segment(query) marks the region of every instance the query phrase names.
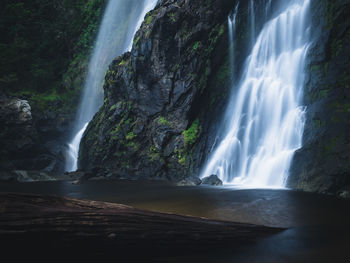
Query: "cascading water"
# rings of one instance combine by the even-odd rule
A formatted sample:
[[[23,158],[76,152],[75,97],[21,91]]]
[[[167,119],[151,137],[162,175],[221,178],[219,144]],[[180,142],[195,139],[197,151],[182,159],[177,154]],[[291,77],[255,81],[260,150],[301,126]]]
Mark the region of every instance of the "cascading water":
[[[103,85],[104,77],[109,65],[114,58],[127,51],[131,50],[133,38],[137,30],[140,26],[146,13],[155,7],[159,0],[110,0],[106,8],[105,12],[94,48],[93,54],[89,63],[89,67],[82,98],[78,111],[73,134],[73,138],[69,144],[66,160],[66,171],[75,171],[77,168],[77,162],[80,142],[84,132],[88,124],[103,102]]]
[[[236,25],[236,21],[239,5],[239,1],[236,5],[234,12],[228,16],[228,22],[229,42],[229,54],[230,58],[229,59],[230,64],[231,80],[231,84],[234,78],[234,55],[235,45]]]
[[[227,129],[221,141],[211,154],[203,171],[201,177],[217,174],[226,183],[257,187],[284,187],[293,154],[301,146],[304,123],[304,109],[301,104],[303,90],[305,58],[308,46],[307,19],[309,0],[286,1],[282,11],[273,19],[265,24],[254,45],[251,53],[246,62],[244,71],[236,92],[232,94],[226,114]]]
[[[253,47],[255,40],[255,17],[254,4],[254,0],[250,0],[249,7],[249,12],[248,10],[250,21],[250,30],[251,40],[251,44]]]

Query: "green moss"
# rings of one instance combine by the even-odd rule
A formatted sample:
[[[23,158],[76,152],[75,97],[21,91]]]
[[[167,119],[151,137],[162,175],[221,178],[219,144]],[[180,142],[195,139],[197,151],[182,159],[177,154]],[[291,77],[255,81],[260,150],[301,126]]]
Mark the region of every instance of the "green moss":
[[[207,47],[205,50],[205,52],[209,55],[213,50],[214,49],[217,42],[223,34],[225,32],[225,28],[224,24],[220,25],[218,23],[212,30],[209,35],[209,39]]]
[[[196,42],[195,42],[192,49],[195,51],[197,51],[199,47],[201,44],[201,43],[202,42],[198,41]]]
[[[140,144],[133,141],[131,141],[127,143],[126,146],[133,151],[136,152],[140,149]]]
[[[168,16],[171,22],[176,22],[176,14],[172,12],[173,13],[169,13]]]
[[[198,138],[200,134],[201,128],[200,124],[199,126],[199,121],[200,120],[196,119],[189,128],[182,133],[184,137],[185,143],[185,145],[190,146],[194,144]]]
[[[135,132],[129,132],[126,136],[126,140],[132,140],[137,136],[133,133]]]
[[[118,108],[119,105],[117,104],[119,103],[112,105],[109,110],[111,111],[117,108]]]
[[[174,152],[176,155],[177,160],[180,165],[185,166],[187,163],[187,157],[186,153],[184,149],[176,149]]]
[[[135,38],[134,41],[133,45],[136,46],[137,46],[140,39],[140,36],[139,36]]]
[[[153,145],[151,145],[149,149],[147,154],[151,161],[159,160],[160,158],[160,153],[157,148]]]
[[[182,25],[180,33],[182,38],[185,40],[189,38],[190,34],[189,30],[188,29],[188,24],[186,20]]]
[[[149,25],[153,20],[153,16],[150,14],[149,13],[145,20],[146,25]]]
[[[158,124],[166,126],[169,126],[170,124],[170,122],[165,118],[161,116],[161,117],[158,118]]]
[[[124,60],[123,60],[117,65],[121,66],[126,64],[128,62]]]

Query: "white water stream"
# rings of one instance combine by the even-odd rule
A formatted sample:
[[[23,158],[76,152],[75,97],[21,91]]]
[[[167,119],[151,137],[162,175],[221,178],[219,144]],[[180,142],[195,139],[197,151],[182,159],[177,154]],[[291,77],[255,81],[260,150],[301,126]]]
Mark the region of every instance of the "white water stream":
[[[81,139],[88,124],[103,102],[103,84],[105,75],[109,65],[113,59],[127,51],[131,50],[134,36],[136,32],[139,28],[147,12],[154,8],[159,0],[110,0],[107,5],[94,48],[92,56],[89,63],[88,73],[86,79],[81,102],[78,111],[72,138],[68,145],[69,147],[66,156],[66,162],[65,171],[75,171],[77,168],[77,163],[79,150],[79,146]]]
[[[226,183],[255,187],[284,187],[293,155],[296,150],[301,147],[304,124],[304,108],[301,103],[303,91],[305,59],[308,47],[307,21],[309,0],[291,0],[289,1],[280,1],[283,5],[281,11],[271,20],[266,23],[257,37],[247,61],[238,85],[232,95],[226,114],[226,118],[222,128],[227,127],[221,140],[210,155],[201,175],[203,177],[215,174]],[[253,13],[252,3],[250,7]],[[251,23],[255,23],[253,18]]]

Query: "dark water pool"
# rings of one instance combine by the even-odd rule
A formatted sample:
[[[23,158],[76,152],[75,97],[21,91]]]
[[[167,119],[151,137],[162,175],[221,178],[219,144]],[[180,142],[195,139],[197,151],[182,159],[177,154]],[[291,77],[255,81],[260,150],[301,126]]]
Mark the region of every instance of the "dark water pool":
[[[15,184],[0,184],[0,192],[19,192],[45,194],[121,203],[144,209],[165,212],[241,222],[260,224],[271,226],[285,227],[289,228],[281,233],[261,240],[256,243],[227,251],[208,251],[204,253],[182,256],[180,252],[177,257],[156,259],[155,262],[350,262],[350,201],[340,199],[335,197],[287,190],[255,189],[235,189],[227,187],[178,187],[161,182],[138,182],[122,181],[120,182],[90,182],[80,185],[73,185],[69,182],[43,182]]]

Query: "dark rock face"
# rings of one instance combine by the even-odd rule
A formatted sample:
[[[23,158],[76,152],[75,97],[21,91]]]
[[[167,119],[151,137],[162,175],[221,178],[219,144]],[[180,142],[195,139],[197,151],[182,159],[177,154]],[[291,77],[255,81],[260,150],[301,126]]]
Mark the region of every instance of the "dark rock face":
[[[93,43],[98,31],[98,25],[107,0],[93,0],[49,1],[43,0],[33,1],[19,0],[14,3],[12,0],[5,0],[1,2],[0,16],[1,20],[0,75],[0,171],[27,170],[60,173],[64,166],[64,160],[65,144],[72,135],[70,130],[79,99],[80,90],[84,84],[84,80]]]
[[[79,156],[79,169],[90,170],[94,167],[105,167],[122,178],[170,179],[178,182],[189,177],[197,177],[217,134],[218,126],[231,89],[228,50],[227,14],[234,9],[235,1],[227,0],[194,0],[190,1],[180,0],[164,0],[152,11],[147,14],[141,28],[135,36],[132,51],[114,60],[107,73],[104,87],[105,95],[104,104],[88,127],[82,140]],[[250,39],[247,22],[248,2],[241,2],[237,23],[237,42],[235,43],[237,64],[242,65],[246,57]],[[266,12],[261,7],[266,1],[256,1],[256,12]],[[240,66],[236,68],[237,73],[241,70]]]
[[[202,179],[202,184],[208,185],[219,186],[223,185],[223,182],[217,177],[219,176],[212,174],[214,175],[211,175]]]
[[[197,186],[201,184],[202,182],[202,180],[197,177],[193,176],[191,177],[190,177],[180,180],[182,181],[177,182],[177,186]]]
[[[185,1],[164,1],[152,11],[148,13],[141,28],[135,37],[132,51],[114,60],[107,73],[104,87],[105,95],[104,104],[88,127],[81,144],[79,162],[79,167],[88,170],[96,166],[104,166],[124,177],[181,179],[197,173],[203,157],[200,152],[205,146],[205,135],[204,118],[210,107],[203,109],[201,117],[196,102],[207,103],[209,98],[202,97],[208,90],[208,83],[212,70],[218,70],[217,52],[220,45],[227,49],[227,41],[225,32],[227,15],[232,5],[231,1],[222,0],[210,1]],[[226,88],[223,84],[221,91]]]
[[[336,0],[320,1],[314,0],[311,7],[312,13],[312,25],[311,30],[313,42],[308,55],[307,78],[305,92],[305,102],[307,106],[306,121],[302,148],[296,152],[290,173],[289,186],[294,188],[311,191],[335,193],[342,187],[350,184],[350,69],[349,65],[350,59],[350,0]]]
[[[0,166],[1,170],[43,170],[49,172],[60,172],[63,166],[64,158],[63,153],[64,143],[63,134],[68,131],[69,117],[55,113],[49,114],[49,112],[35,112],[34,115],[28,101],[15,98],[9,98],[3,95],[0,98],[0,125],[2,128],[0,135],[1,149]]]

